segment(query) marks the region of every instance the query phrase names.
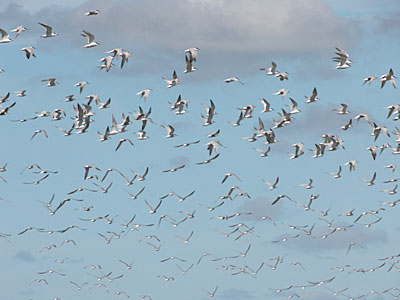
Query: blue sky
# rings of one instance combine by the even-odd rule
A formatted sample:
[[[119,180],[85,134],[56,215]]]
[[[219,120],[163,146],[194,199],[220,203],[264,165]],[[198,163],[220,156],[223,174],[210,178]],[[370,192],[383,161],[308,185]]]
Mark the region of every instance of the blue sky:
[[[9,235],[0,239],[1,250],[0,291],[4,299],[86,299],[91,298],[124,299],[123,290],[134,300],[148,294],[153,299],[208,299],[217,285],[214,299],[289,299],[348,299],[364,295],[364,299],[392,299],[399,292],[381,293],[391,288],[400,288],[395,273],[400,270],[395,259],[379,260],[398,254],[400,225],[397,220],[397,206],[381,205],[386,201],[395,201],[398,197],[381,191],[394,188],[396,183],[382,183],[399,175],[384,166],[399,163],[392,149],[385,149],[374,161],[366,147],[388,143],[396,148],[396,135],[386,136],[382,133],[375,142],[371,126],[363,119],[357,122],[354,117],[366,112],[374,123],[394,131],[398,124],[387,116],[387,106],[397,104],[397,90],[388,83],[380,90],[380,77],[392,68],[397,76],[400,46],[396,39],[399,31],[399,6],[397,1],[228,1],[224,0],[158,1],[72,1],[66,2],[6,0],[0,11],[0,27],[10,33],[13,42],[0,45],[0,97],[12,93],[4,108],[16,102],[7,115],[0,116],[2,145],[0,167],[7,163],[6,170],[0,174],[7,182],[0,181],[0,216],[3,221],[0,233]],[[289,96],[297,101],[301,111],[289,125],[274,130],[278,143],[265,145],[265,137],[252,143],[242,138],[252,136],[261,117],[267,129],[272,128],[282,109],[288,110]],[[86,104],[89,94],[98,94],[103,102],[111,98],[110,108],[101,110],[92,102],[93,117],[87,133],[79,134],[76,129],[68,138],[55,126],[70,129],[75,115],[73,106]],[[142,122],[134,120],[125,133],[114,134],[109,141],[100,142],[97,131],[104,132],[114,116],[120,124],[123,113],[133,119],[140,106],[152,112],[146,130],[149,140],[136,140]],[[133,53],[127,65],[121,69],[116,58],[110,72],[98,69],[107,50],[120,47]],[[326,152],[322,158],[312,158],[314,145],[323,142],[322,134],[337,134],[346,147]],[[200,47],[195,73],[185,74],[184,50],[191,47]],[[338,71],[332,61],[336,47],[346,50],[353,62],[350,68]],[[143,174],[148,166],[149,172],[144,182],[136,180],[129,187],[117,172],[111,172],[104,182],[100,181],[108,168],[115,168],[131,179],[135,173]],[[37,116],[41,110],[50,111],[65,109],[66,116],[57,121],[42,117],[24,122],[13,121]],[[258,70],[269,65],[276,61],[278,71],[289,72],[289,80],[281,81]],[[144,199],[155,207],[161,197],[173,191],[183,197],[193,191],[193,195],[181,203],[177,197],[166,197],[155,214],[150,214]],[[211,140],[220,140],[219,157],[207,165],[196,164],[210,158],[206,145]],[[176,115],[167,102],[175,102],[179,95],[189,101],[188,113]],[[25,167],[36,163],[44,170],[58,171],[36,185],[24,184],[44,177]],[[253,118],[245,118],[239,127],[232,126],[240,114],[238,108],[255,104]],[[214,125],[203,126],[204,105],[210,105],[210,98],[215,104]],[[53,210],[68,196],[82,201],[67,201],[53,216],[39,201],[48,202],[54,193]],[[93,33],[100,45],[85,50],[86,39],[80,36],[83,29]],[[179,222],[186,217],[182,210],[196,215],[175,227],[165,217],[157,227],[161,215],[169,215]],[[234,185],[250,195],[220,200]],[[289,159],[294,143],[304,143],[305,154],[296,159]],[[40,38],[44,31],[38,22],[51,25],[58,36],[46,39]],[[175,69],[182,83],[169,89],[161,77],[171,78]],[[239,238],[238,231],[226,237],[222,234],[232,232],[239,223],[252,229]],[[99,179],[84,179],[84,165],[97,165],[102,171],[91,169],[88,175],[97,175]],[[168,140],[161,124],[174,126],[177,136]],[[20,48],[34,45],[36,56],[28,60]],[[315,86],[318,90],[319,102],[304,104]],[[263,114],[259,98],[267,99],[274,110]],[[346,102],[351,113],[340,116],[333,110]],[[30,28],[17,38],[10,31],[19,25]],[[308,211],[295,203],[307,204],[311,195],[319,195]],[[136,93],[147,88],[153,89],[145,103]],[[95,222],[81,221],[106,215],[114,219],[111,225],[103,219]],[[110,232],[123,233],[108,244],[98,233],[111,237]],[[260,157],[254,147],[262,149],[272,147],[268,157]],[[60,83],[49,88],[41,80],[53,77]],[[272,182],[279,176],[278,188],[270,191],[264,181]],[[131,139],[135,146],[124,143],[116,153],[117,142],[123,138]],[[363,78],[374,75],[379,78],[370,85],[363,85]],[[231,177],[222,185],[223,176],[229,172],[237,174],[241,181]],[[351,173],[344,163],[357,160],[356,170]],[[333,223],[329,228],[317,210],[329,210],[325,220]],[[89,81],[81,95],[74,83]],[[282,88],[291,92],[284,98],[272,94]],[[339,180],[326,173],[338,171],[339,165],[343,169]],[[375,185],[367,186],[362,179],[370,179],[376,171]],[[354,126],[345,132],[339,128],[351,119]],[[367,214],[355,223],[355,219],[364,211],[377,211],[377,215]],[[333,282],[301,288],[312,283],[334,278]],[[223,82],[230,77],[238,77],[244,84]],[[132,201],[126,191],[135,194],[144,187],[144,192]],[[294,200],[282,199],[275,205],[270,205],[282,193]],[[45,230],[17,234],[30,226]],[[39,129],[48,131],[48,139],[41,133],[31,140],[32,135]],[[100,9],[100,15],[87,17],[84,12]],[[298,185],[307,183],[312,178],[314,187],[308,190]],[[177,148],[173,146],[198,140],[198,144]],[[112,183],[108,193],[103,193],[94,183],[106,187]],[[67,195],[77,188],[93,189],[97,192],[85,191]],[[292,225],[309,230],[314,225],[310,236],[300,229],[290,229]],[[182,165],[186,167],[173,173],[161,172]],[[64,229],[71,225],[80,226],[63,233],[51,232]],[[70,281],[87,284],[78,291]],[[37,273],[52,269],[65,275]],[[274,271],[271,267],[277,257],[283,258]],[[206,137],[218,129],[222,132],[214,139]],[[26,90],[27,97],[17,97],[15,91]],[[187,238],[193,230],[193,235],[186,245],[178,236]],[[64,102],[66,96],[74,94],[76,101]],[[185,260],[160,262],[172,256]],[[119,260],[134,264],[129,271]],[[183,276],[177,265],[184,269],[194,266]],[[228,220],[220,220],[218,216],[237,215]],[[224,200],[223,205],[210,212],[207,208],[218,205]],[[134,215],[135,219],[127,229],[123,227]],[[263,263],[256,277],[249,275]],[[330,290],[345,290],[337,297]],[[271,217],[273,222],[258,219],[263,216]],[[246,258],[239,255],[250,246]],[[161,241],[145,238],[155,234]],[[351,242],[358,243],[346,254]],[[82,207],[92,207],[90,211],[76,210]],[[197,264],[203,253],[211,253]],[[353,216],[341,215],[354,209]],[[147,242],[161,247],[158,252]],[[96,279],[110,272],[109,278]],[[340,228],[325,238],[335,227]],[[48,284],[34,280],[45,279]],[[91,270],[90,265],[101,266]]]

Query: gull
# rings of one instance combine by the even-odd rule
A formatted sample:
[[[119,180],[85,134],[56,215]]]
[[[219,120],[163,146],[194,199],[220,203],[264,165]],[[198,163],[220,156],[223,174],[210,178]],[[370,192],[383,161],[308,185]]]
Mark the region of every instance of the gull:
[[[16,96],[21,97],[25,97],[26,95],[26,91],[28,90],[23,90],[21,91],[17,91],[15,92]]]
[[[120,68],[124,68],[123,67],[125,64],[126,62],[127,64],[131,55],[132,54],[128,51],[123,51],[121,54],[122,59],[121,62]]]
[[[182,165],[178,167],[166,170],[162,171],[165,173],[170,172],[176,172],[176,171],[185,167],[185,164]]]
[[[283,242],[287,242],[288,240],[289,239],[296,238],[300,236],[300,234],[296,234],[298,235],[285,237],[284,238],[277,240],[270,241],[273,243]]]
[[[157,210],[160,206],[162,202],[162,200],[160,200],[160,201],[154,209],[144,198],[145,205],[146,204],[150,209],[150,214],[154,214],[158,211]]]
[[[160,261],[161,262],[165,262],[169,260],[178,260],[182,262],[186,262],[187,261],[178,257],[172,256],[169,257]]]
[[[188,237],[189,238],[184,238],[177,235],[174,236],[181,239],[184,241],[184,244],[187,244],[192,236],[194,232],[192,230],[190,234]]]
[[[290,155],[289,159],[293,159],[297,158],[302,155],[304,154],[303,145],[303,143],[294,143],[296,144],[291,145],[295,147],[295,153]]]
[[[333,111],[337,111],[337,114],[347,114],[351,112],[347,110],[348,107],[349,106],[343,103],[339,104],[341,105],[341,107],[331,110]]]
[[[100,136],[99,142],[100,141],[102,142],[110,139],[109,135],[110,133],[108,125],[105,131],[104,135],[102,134],[98,131],[98,135]]]
[[[286,104],[290,109],[290,114],[294,114],[302,112],[298,109],[298,104],[293,98],[289,98],[289,99],[292,103],[292,105]]]
[[[222,184],[231,176],[235,177],[237,180],[241,181],[241,180],[236,174],[232,173],[226,173],[221,183]]]
[[[98,101],[100,105],[98,108],[99,109],[104,109],[109,108],[109,106],[111,103],[111,97],[104,103],[99,99]]]
[[[376,178],[376,172],[374,172],[374,173],[371,180],[366,180],[368,179],[360,178],[368,185],[366,186],[371,186],[375,184],[374,182]]]
[[[109,72],[110,68],[115,65],[112,62],[114,58],[113,56],[109,56],[105,57],[99,60],[104,63],[102,64],[104,65],[99,66],[99,67],[101,71],[104,67],[106,70],[106,72]]]
[[[31,46],[32,47],[24,47],[19,51],[24,51],[27,58],[28,59],[30,59],[31,56],[36,57],[36,54],[34,53],[35,47]]]
[[[61,276],[66,276],[66,274],[60,273],[54,270],[50,270],[52,269],[46,271],[40,272],[38,272],[36,273],[41,275],[44,274],[57,274]]]
[[[211,158],[201,162],[195,164],[198,164],[196,165],[206,164],[210,163],[213,159],[214,160],[219,157],[220,154],[219,153],[217,154]]]
[[[334,68],[339,69],[344,69],[349,68],[352,62],[352,61],[348,59],[349,55],[347,52],[341,49],[336,47],[336,51],[338,51],[334,53],[338,56],[332,58],[333,61],[338,63],[336,67]]]
[[[390,165],[386,165],[385,168],[389,168],[392,169],[392,172],[395,172],[396,169],[396,165],[392,164],[388,164]]]
[[[40,37],[45,38],[53,37],[58,35],[58,33],[54,33],[52,30],[52,27],[50,26],[39,22],[38,24],[44,27],[45,27],[46,31],[45,34]]]
[[[0,28],[0,32],[2,36],[1,40],[0,38],[0,43],[7,43],[12,41],[12,40],[9,36],[7,32]]]
[[[84,167],[85,171],[84,176],[84,180],[88,178],[89,170],[92,169],[92,168],[98,170],[96,171],[101,171],[101,169],[95,165],[85,165]]]
[[[190,61],[195,61],[195,62],[197,61],[198,53],[198,52],[200,49],[196,47],[191,47],[193,48],[189,48],[185,50],[184,49],[184,53],[189,53],[189,57]]]
[[[42,133],[43,133],[46,138],[48,138],[48,135],[46,130],[39,129],[35,131],[31,138],[31,141],[37,134]]]
[[[146,167],[146,169],[143,175],[141,175],[135,172],[138,177],[138,181],[144,181],[146,176],[147,176],[149,171],[149,167]]]
[[[56,78],[49,78],[41,80],[41,82],[47,82],[46,86],[48,87],[52,87],[58,85],[59,83],[60,82],[56,82]],[[73,95],[70,96],[73,97]],[[70,99],[69,101],[71,101]]]
[[[146,102],[152,89],[145,89],[143,90],[136,93],[136,94],[141,96],[141,98],[143,98],[145,102]]]
[[[66,194],[68,195],[75,194],[73,193],[84,191],[84,190],[92,192],[97,192],[97,190],[95,190],[84,188],[78,188]],[[88,177],[89,179],[89,176]]]
[[[372,123],[368,114],[364,113],[358,115],[354,118],[358,121],[357,122],[362,118],[365,118],[370,125],[372,126]]]
[[[177,75],[175,69],[173,73],[173,79],[171,80],[166,79],[168,78],[162,77],[162,78],[167,84],[167,88],[170,88],[175,86],[181,83]]]
[[[129,143],[133,146],[134,146],[133,142],[129,139],[123,138],[122,140],[121,138],[115,150],[116,151],[119,149],[124,142],[128,142]]]
[[[110,238],[108,238],[104,235],[100,233],[98,233],[98,235],[105,239],[106,243],[106,244],[110,244],[111,241],[114,236],[113,234]]]
[[[272,148],[268,147],[267,148],[265,151],[254,147],[252,147],[253,149],[259,152],[261,157],[267,157],[269,152],[271,149]]]
[[[187,195],[183,197],[179,195],[174,192],[171,192],[170,194],[175,196],[178,197],[179,201],[179,202],[183,202],[184,201],[195,193],[195,190],[194,190]],[[159,199],[165,198],[165,196],[161,198]]]
[[[364,249],[365,249],[362,245],[356,242],[351,242],[349,245],[348,249],[347,250],[346,254],[349,254],[350,251],[353,246],[358,246]]]
[[[137,199],[140,194],[144,191],[145,187],[144,187],[135,195],[134,195],[131,193],[125,190],[133,200]]]
[[[174,127],[173,127],[170,125],[159,125],[162,127],[167,130],[167,135],[164,137],[168,138],[172,138],[176,136]]]
[[[42,282],[44,282],[47,286],[48,284],[48,283],[46,279],[34,279],[32,283],[35,282],[39,283]]]
[[[8,114],[9,109],[13,107],[14,105],[15,107],[16,102],[13,103],[7,107],[5,108],[2,106],[1,105],[2,110],[0,112],[0,116]]]
[[[273,66],[266,68],[268,67],[264,68],[260,68],[259,70],[268,72],[265,74],[268,75],[276,75],[277,71],[276,70],[277,64],[275,62],[271,62],[271,65]]]
[[[351,171],[355,171],[356,165],[357,160],[356,162],[356,160],[352,160],[347,162],[343,165],[349,165],[350,171],[351,173]]]
[[[176,265],[180,270],[182,273],[182,275],[186,275],[189,270],[194,266],[194,264],[190,265],[187,269],[184,269],[177,264]]]
[[[120,260],[118,261],[125,265],[128,270],[131,270],[132,268],[133,262],[129,264],[126,262],[122,260]]]
[[[146,131],[142,130],[140,131],[139,131],[136,133],[140,136],[136,139],[141,140],[145,140],[149,138],[150,137],[146,136]]]
[[[387,190],[381,190],[381,192],[387,192],[389,195],[393,195],[397,193],[396,190],[398,186],[397,183],[394,188],[390,190],[391,189]]]
[[[244,119],[244,115],[243,112],[240,112],[240,114],[238,119],[235,123],[231,123],[233,124],[231,125],[235,127],[240,126],[240,122]]]
[[[81,94],[84,88],[88,83],[89,85],[89,82],[85,81],[81,81],[83,82],[79,82],[74,85],[75,86],[80,88],[80,94]]]
[[[97,10],[93,10],[85,13],[84,15],[87,16],[91,16],[98,15],[100,12],[100,10],[96,9]]]
[[[270,104],[267,100],[263,98],[259,98],[259,100],[263,105],[263,111],[262,109],[261,113],[268,112],[272,111],[273,110],[270,106]]]
[[[317,98],[317,94],[318,94],[316,87],[315,86],[312,92],[312,95],[309,97],[305,96],[306,100],[307,99],[305,103],[310,103],[315,102],[319,100],[319,98]]]
[[[218,288],[218,285],[217,285],[213,292],[210,292],[206,290],[204,290],[210,297],[214,297],[216,292]]]
[[[27,28],[22,25],[19,26],[14,29],[10,31],[12,32],[16,32],[17,33],[15,37],[16,38],[24,31],[28,30],[28,28]]]
[[[388,137],[390,137],[390,134],[388,128],[384,126],[378,126],[374,121],[372,125],[373,127],[373,133],[372,131],[371,136],[374,136],[374,141],[376,141],[380,134],[382,130],[385,132]]]
[[[77,289],[77,290],[81,290],[83,286],[87,285],[89,283],[87,282],[80,284],[80,285],[72,281],[69,282],[78,288]]]
[[[209,151],[209,155],[211,155],[214,150],[217,154],[218,152],[218,147],[220,146],[225,147],[218,141],[220,140],[214,140],[216,141],[211,141],[206,144],[207,146],[207,150]]]
[[[285,90],[284,88],[281,89],[276,92],[272,94],[275,95],[282,95],[282,100],[284,99],[286,95],[290,92],[289,90]]]
[[[251,244],[249,244],[249,245],[245,252],[236,251],[234,252],[237,252],[242,258],[246,257],[251,247]]]
[[[103,193],[108,193],[108,192],[111,187],[113,183],[112,181],[107,188],[103,188],[103,187],[95,183],[92,183],[102,190]]]
[[[183,73],[185,74],[191,72],[195,72],[193,71],[199,70],[197,68],[192,65],[193,60],[192,60],[187,56],[185,54],[186,68]]]
[[[182,147],[187,147],[193,144],[197,144],[201,141],[199,140],[196,141],[187,143],[184,143],[179,145],[173,146],[177,148]]]
[[[306,189],[310,189],[314,187],[312,185],[313,181],[310,177],[309,182],[308,184],[302,184],[298,185],[301,186],[305,188]]]
[[[279,200],[283,198],[286,198],[291,201],[293,200],[288,196],[286,195],[278,195],[278,196],[271,204],[271,205],[275,205]]]
[[[281,80],[280,81],[286,80],[284,79],[288,80],[289,73],[285,72],[279,72],[275,74],[275,77],[277,77]]]
[[[346,131],[347,130],[352,127],[352,119],[350,119],[348,123],[342,126],[341,125],[341,129]]]
[[[363,85],[367,83],[370,85],[373,81],[377,79],[377,76],[370,76],[368,77],[367,77],[363,79]]]
[[[277,188],[277,185],[279,181],[279,175],[275,180],[275,181],[272,185],[271,183],[264,180],[264,183],[268,185],[269,186],[269,190],[273,190]]]
[[[372,153],[371,154],[374,161],[376,159],[377,151],[377,146],[369,146],[371,147],[367,147],[366,150],[368,150]]]
[[[386,82],[389,81],[391,82],[394,88],[396,88],[396,84],[395,79],[398,78],[394,76],[394,73],[391,67],[389,71],[387,74],[383,74],[381,77],[381,88],[383,88]]]
[[[243,85],[244,85],[244,83],[240,81],[241,80],[237,77],[230,77],[232,78],[228,78],[224,80],[226,82],[224,83],[238,82]]]

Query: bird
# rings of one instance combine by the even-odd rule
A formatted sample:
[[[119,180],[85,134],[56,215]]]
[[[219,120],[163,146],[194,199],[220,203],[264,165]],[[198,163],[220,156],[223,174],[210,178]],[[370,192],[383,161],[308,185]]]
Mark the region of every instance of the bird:
[[[233,77],[225,79],[225,83],[237,82],[243,85],[244,85],[244,83],[240,81],[241,80],[237,77]]]
[[[150,89],[145,89],[143,90],[136,93],[136,94],[141,96],[141,98],[143,98],[145,102],[148,100],[149,95],[152,90]]]
[[[273,184],[264,180],[264,183],[268,185],[269,186],[269,190],[273,190],[277,188],[277,184],[279,183],[279,175],[275,180]]]
[[[285,97],[290,91],[283,88],[279,90],[276,92],[272,94],[275,95],[281,95],[282,97],[282,101]]]
[[[395,83],[396,76],[395,78],[393,70],[394,69],[390,68],[389,72],[386,74],[381,75],[381,89],[382,89],[387,81],[389,81],[395,89],[396,87],[396,81]]]
[[[58,35],[59,34],[52,31],[53,30],[51,26],[39,22],[38,24],[46,28],[45,34],[41,35],[42,38],[45,38],[54,37]]]
[[[171,80],[166,79],[168,78],[162,77],[162,78],[167,84],[167,88],[170,88],[175,86],[181,83],[181,82],[178,77],[176,72],[174,69],[173,75],[173,79]]]
[[[91,48],[100,45],[99,43],[94,41],[95,38],[93,34],[87,31],[83,30],[83,34],[80,35],[88,39],[88,43],[83,46],[85,48]]]
[[[8,43],[12,41],[13,41],[9,36],[7,32],[4,30],[0,28],[0,32],[2,36],[1,40],[0,38],[0,43]]]
[[[312,92],[312,95],[309,97],[305,96],[306,100],[307,99],[305,103],[311,103],[315,102],[319,100],[319,98],[317,98],[317,94],[318,94],[316,87],[315,86]]]
[[[174,127],[173,127],[170,125],[159,125],[162,127],[167,130],[167,135],[164,137],[168,138],[172,138],[176,136]]]
[[[83,82],[79,82],[73,85],[80,88],[80,94],[81,94],[84,88],[88,83],[89,85],[89,82],[85,81],[81,81]]]
[[[97,10],[92,10],[88,12],[87,12],[83,15],[88,16],[94,16],[99,14],[100,12],[100,10],[96,9]]]
[[[134,146],[133,142],[129,139],[123,138],[122,140],[121,138],[115,150],[115,152],[118,151],[118,150],[121,146],[123,143],[127,142],[133,146]]]
[[[259,70],[261,71],[265,71],[267,72],[266,75],[276,75],[277,71],[276,72],[277,64],[275,62],[271,62],[271,67],[260,68]]]
[[[23,26],[24,25],[19,25],[19,26],[12,30],[10,31],[12,32],[16,32],[16,34],[15,38],[16,38],[23,32],[27,30],[28,30],[28,28]]]
[[[223,179],[221,183],[222,185],[230,176],[231,178],[231,176],[235,178],[239,181],[241,181],[241,180],[236,174],[232,173],[228,172],[230,173],[227,173],[225,174]]]
[[[182,165],[178,167],[166,170],[162,171],[165,173],[171,172],[175,172],[179,170],[180,169],[184,168],[185,166],[185,164]]]
[[[36,55],[34,51],[36,48],[32,46],[30,47],[24,47],[20,49],[20,50],[25,52],[27,59],[30,59],[31,56],[36,57]]]
[[[48,136],[47,131],[42,129],[39,129],[35,131],[31,138],[32,141],[33,139],[37,134],[42,133],[43,133],[46,138],[48,138]]]
[[[186,67],[186,68],[183,73],[185,74],[188,73],[193,72],[199,69],[197,69],[197,68],[193,66],[192,62],[194,61],[189,58],[189,57],[185,55]]]
[[[375,184],[374,182],[376,178],[376,172],[374,172],[374,173],[371,180],[366,180],[368,179],[360,178],[368,185],[366,186],[371,186]]]
[[[185,48],[184,53],[188,53],[189,55],[189,60],[191,61],[195,61],[196,63],[198,56],[198,52],[200,49],[196,47],[193,47],[191,48],[186,49]]]
[[[52,87],[57,85],[60,83],[56,82],[56,78],[48,78],[46,79],[41,80],[41,82],[47,82],[46,86],[48,87]]]

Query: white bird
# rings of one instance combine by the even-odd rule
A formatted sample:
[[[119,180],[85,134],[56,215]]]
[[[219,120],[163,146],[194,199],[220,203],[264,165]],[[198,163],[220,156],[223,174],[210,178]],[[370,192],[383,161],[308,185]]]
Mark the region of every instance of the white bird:
[[[279,183],[279,175],[275,180],[275,182],[273,184],[264,180],[264,183],[268,185],[269,186],[269,190],[273,190],[277,188],[277,184]]]
[[[85,81],[81,81],[83,82],[79,82],[74,85],[75,86],[80,88],[80,94],[81,94],[84,88],[88,83],[89,85],[89,82]]]
[[[350,171],[351,173],[351,171],[355,171],[356,165],[357,160],[356,162],[356,160],[352,160],[347,162],[343,165],[349,165]]]
[[[339,104],[341,105],[341,107],[331,110],[333,111],[337,111],[337,114],[347,114],[351,112],[346,109],[348,109],[348,105],[347,105],[343,103]]]
[[[100,10],[96,9],[97,10],[93,10],[85,13],[84,15],[87,16],[91,16],[98,15],[100,12]]]
[[[171,138],[176,136],[174,127],[170,126],[172,125],[166,125],[168,126],[161,124],[163,125],[159,125],[161,126],[165,129],[167,130],[167,136],[164,137],[168,138]]]
[[[170,88],[175,86],[181,83],[181,82],[178,77],[175,70],[174,69],[173,75],[173,79],[171,80],[166,79],[168,78],[162,77],[162,78],[167,84],[167,88]]]
[[[225,83],[238,82],[243,85],[244,85],[244,83],[240,81],[241,80],[237,77],[233,77],[225,79]]]
[[[391,67],[389,71],[387,74],[383,74],[381,77],[381,88],[383,88],[386,82],[389,81],[391,82],[394,88],[396,88],[396,84],[395,79],[398,78],[394,76],[394,73]]]
[[[263,111],[262,109],[261,113],[268,112],[272,111],[273,110],[270,106],[270,104],[267,100],[263,98],[259,98],[259,100],[263,105]]]
[[[290,92],[289,90],[285,90],[284,88],[281,89],[276,92],[272,94],[275,95],[282,95],[282,101],[286,95]]]
[[[373,81],[377,79],[377,76],[370,76],[368,77],[367,77],[363,79],[363,85],[367,83],[370,85]]]
[[[25,27],[21,25],[15,28],[16,29],[11,30],[11,32],[15,32],[17,33],[15,37],[16,38],[24,31],[28,30],[29,29]]]
[[[277,64],[274,62],[271,63],[272,66],[267,68],[260,68],[261,71],[265,71],[267,72],[266,75],[274,75],[278,72],[276,70]]]
[[[47,87],[51,87],[55,86],[59,84],[60,83],[56,82],[56,78],[47,78],[49,79],[44,79],[40,81],[43,82],[47,82],[47,86],[46,84]],[[73,95],[70,96],[73,97]],[[71,101],[70,99],[69,101]]]
[[[190,61],[195,61],[195,62],[197,61],[198,53],[198,52],[200,49],[196,47],[191,47],[193,48],[189,48],[185,50],[184,49],[184,53],[189,53],[189,57]]]
[[[374,182],[376,178],[376,172],[374,172],[374,173],[371,180],[366,180],[368,179],[360,178],[368,185],[366,186],[371,186],[375,184]]]
[[[36,49],[36,48],[32,46],[30,47],[24,47],[21,49],[20,50],[20,51],[24,51],[27,58],[28,60],[31,56],[36,57],[36,54],[34,53],[34,49]]]
[[[0,43],[7,43],[12,41],[12,40],[9,36],[7,32],[0,28],[0,32],[2,36],[1,40],[0,38]]]
[[[94,41],[94,37],[95,38],[93,34],[87,31],[83,30],[83,34],[80,35],[88,39],[88,43],[83,46],[85,48],[89,48],[94,47],[100,45],[99,43]]]
[[[124,68],[123,67],[125,64],[126,62],[127,64],[131,55],[132,54],[128,51],[123,51],[121,54],[122,59],[120,68]]]
[[[59,34],[52,31],[52,27],[50,26],[39,22],[38,24],[44,27],[45,27],[46,31],[44,35],[41,35],[42,38],[46,38],[53,37],[58,35]]]
[[[140,97],[144,99],[144,101],[147,101],[148,98],[150,93],[152,90],[150,89],[145,89],[143,90],[138,92],[135,94],[142,96]]]
[[[109,72],[110,68],[115,65],[112,62],[114,58],[113,56],[109,56],[105,57],[99,60],[104,63],[102,64],[104,65],[99,66],[100,70],[104,68],[106,68],[106,71]]]
[[[188,58],[189,57],[185,55],[186,67],[186,68],[183,73],[185,74],[191,72],[195,72],[193,71],[199,70],[195,67],[194,67],[192,63],[193,61]]]
[[[305,103],[310,103],[315,102],[319,100],[319,98],[317,98],[317,92],[318,94],[316,87],[313,88],[315,89],[313,89],[311,97],[309,97],[305,96],[306,100],[307,99]]]

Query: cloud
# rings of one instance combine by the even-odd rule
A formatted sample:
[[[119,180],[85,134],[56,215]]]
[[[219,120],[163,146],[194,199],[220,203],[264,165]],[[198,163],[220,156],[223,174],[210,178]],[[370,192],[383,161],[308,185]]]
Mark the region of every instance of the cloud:
[[[26,262],[32,262],[36,261],[36,259],[32,253],[28,250],[20,250],[14,255],[14,259],[19,260]]]
[[[281,217],[284,214],[280,206],[270,206],[274,199],[270,199],[265,197],[257,197],[247,201],[239,208],[238,212],[247,213],[251,213],[251,215],[241,215],[241,218],[245,220],[250,220],[255,221],[259,220],[262,216],[267,216],[273,219]]]
[[[242,289],[227,289],[229,290],[224,290],[218,295],[218,299],[229,299],[234,300],[251,299],[255,299],[254,295],[250,292],[246,290]]]

